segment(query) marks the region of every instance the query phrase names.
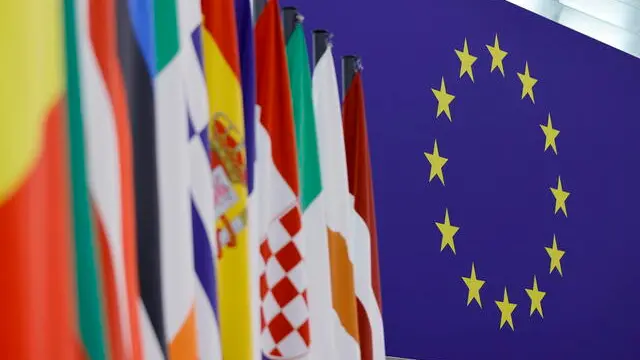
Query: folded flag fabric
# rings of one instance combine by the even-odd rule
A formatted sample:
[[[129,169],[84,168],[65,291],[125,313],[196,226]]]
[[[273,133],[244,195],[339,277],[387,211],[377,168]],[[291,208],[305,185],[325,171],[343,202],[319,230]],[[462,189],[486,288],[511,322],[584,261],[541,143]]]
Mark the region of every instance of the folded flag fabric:
[[[288,71],[279,7],[277,0],[270,0],[257,20],[255,28],[257,75],[257,103],[260,108],[260,121],[256,128],[256,173],[261,175],[256,178],[254,191],[258,204],[255,226],[260,242],[261,275],[260,280],[262,339],[262,350],[267,357],[281,359],[296,358],[308,354],[310,341],[309,330],[309,312],[307,300],[307,277],[304,260],[302,256],[301,220],[295,136]]]
[[[3,241],[3,248],[0,252],[0,288],[3,294],[2,321],[0,328],[0,343],[4,356],[11,359],[76,358],[80,340],[77,331],[76,303],[74,291],[73,254],[69,184],[68,133],[65,100],[63,1],[22,1],[18,2],[3,2],[0,8],[4,20],[0,23],[0,46],[11,50],[4,55],[0,75],[3,80],[0,101],[0,151],[3,155],[0,161],[0,237]]]
[[[350,192],[353,197],[355,213],[353,217],[354,244],[357,249],[355,260],[355,278],[358,312],[358,326],[361,354],[363,360],[385,360],[385,348],[384,331],[381,310],[381,299],[377,244],[377,233],[370,158],[366,119],[362,73],[358,70],[346,92],[343,104],[343,120]]]
[[[191,184],[188,111],[184,86],[184,54],[183,47],[189,44],[181,44],[179,21],[179,0],[155,0],[154,5],[154,32],[156,40],[155,54],[157,71],[154,81],[157,149],[158,157],[161,256],[165,326],[168,357],[174,359],[193,359],[198,357],[195,303],[196,303],[196,278],[194,261],[191,201]]]
[[[247,196],[244,116],[234,4],[234,0],[202,0],[202,7],[204,18],[203,42],[205,71],[209,95],[211,138],[211,155],[215,204],[216,237],[219,247],[217,266],[219,294],[219,309],[223,354],[225,358],[249,359],[253,350],[251,342],[239,342],[238,339],[250,339],[252,330],[250,299],[250,269],[247,221]]]
[[[82,342],[81,352],[91,359],[101,360],[110,358],[106,328],[102,276],[100,272],[98,245],[96,239],[88,187],[84,128],[82,116],[80,79],[78,66],[79,56],[75,0],[64,0],[65,20],[65,37],[69,141],[72,199],[73,233],[75,241],[75,262],[76,266],[77,306],[80,334]]]
[[[330,43],[316,64],[313,74],[313,102],[315,111],[320,163],[324,197],[324,211],[328,232],[328,251],[330,266],[332,310],[330,314],[333,321],[328,323],[332,328],[337,353],[334,359],[360,359],[357,307],[355,291],[354,266],[356,255],[352,219],[354,211],[350,195],[342,116],[332,47]]]
[[[120,50],[119,43],[124,44],[131,28],[123,25],[121,32],[117,32],[119,24],[129,24],[131,18],[119,1],[94,2],[75,0],[79,58],[79,68],[82,94],[81,103],[85,137],[85,147],[87,158],[88,179],[96,235],[99,246],[110,354],[114,358],[124,358],[141,359],[143,354],[140,344],[138,320],[138,307],[139,299],[136,250],[136,227],[134,179],[134,155],[132,133],[133,128],[130,118],[124,69],[133,53],[127,51],[123,54]]]

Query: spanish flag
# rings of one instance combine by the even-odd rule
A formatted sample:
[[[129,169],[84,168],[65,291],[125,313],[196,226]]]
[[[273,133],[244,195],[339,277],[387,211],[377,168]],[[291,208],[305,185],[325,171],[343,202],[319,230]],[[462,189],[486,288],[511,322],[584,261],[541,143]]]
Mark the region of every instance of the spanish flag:
[[[247,194],[245,136],[241,79],[234,4],[234,0],[202,0],[202,7],[204,18],[204,58],[210,108],[211,144],[216,217],[216,230],[218,241],[221,246],[218,262],[218,277],[219,301],[220,327],[224,359],[250,359],[253,350],[249,340],[251,335],[250,277],[249,246],[247,232]]]
[[[74,359],[79,345],[76,325],[70,209],[69,170],[67,143],[67,123],[64,94],[63,4],[61,0],[41,1],[40,0],[2,1],[0,9],[3,19],[0,23],[0,47],[4,49],[0,75],[0,182],[0,237],[3,247],[0,253],[0,291],[2,298],[0,309],[0,347],[4,359]]]

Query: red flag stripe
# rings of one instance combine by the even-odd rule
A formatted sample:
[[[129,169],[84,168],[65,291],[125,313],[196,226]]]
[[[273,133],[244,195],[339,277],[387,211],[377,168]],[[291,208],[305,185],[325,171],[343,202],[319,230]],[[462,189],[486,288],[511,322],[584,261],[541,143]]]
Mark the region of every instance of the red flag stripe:
[[[375,211],[367,131],[363,89],[360,73],[356,73],[345,96],[343,107],[343,112],[345,139],[345,145],[347,160],[350,192],[355,198],[355,210],[366,224],[370,235],[370,258],[372,287],[378,307],[381,313],[381,299]],[[370,360],[375,358],[371,320],[369,318],[372,314],[368,314],[362,301],[358,298],[358,320],[361,355],[362,360]]]
[[[58,99],[49,111],[47,117],[43,122],[43,144],[41,153],[19,188],[0,206],[0,236],[3,246],[0,256],[0,279],[2,319],[0,327],[0,343],[3,359],[76,359],[80,353],[80,341],[76,326],[77,322],[74,285],[70,214],[70,205],[66,116],[62,99]]]

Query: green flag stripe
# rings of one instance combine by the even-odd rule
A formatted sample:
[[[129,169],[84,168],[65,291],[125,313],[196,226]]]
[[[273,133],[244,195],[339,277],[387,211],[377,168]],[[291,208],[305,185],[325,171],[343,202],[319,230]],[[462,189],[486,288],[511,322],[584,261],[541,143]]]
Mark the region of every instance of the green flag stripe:
[[[301,204],[303,212],[322,190],[314,111],[311,90],[311,78],[307,48],[304,32],[301,24],[297,24],[289,40],[286,48],[293,104],[299,174],[301,182]]]
[[[77,44],[76,36],[74,0],[64,0],[65,18],[65,30],[66,62],[69,127],[69,143],[72,196],[73,227],[75,242],[75,261],[78,301],[79,325],[81,338],[88,357],[93,360],[102,360],[110,358],[106,341],[102,288],[102,282],[98,271],[99,265],[98,249],[94,235],[87,181],[86,176],[84,138],[80,98],[81,94],[78,70]]]
[[[157,67],[158,72],[162,71],[178,52],[179,48],[179,40],[177,16],[177,5],[175,0],[154,0],[154,31],[156,40],[155,44]]]

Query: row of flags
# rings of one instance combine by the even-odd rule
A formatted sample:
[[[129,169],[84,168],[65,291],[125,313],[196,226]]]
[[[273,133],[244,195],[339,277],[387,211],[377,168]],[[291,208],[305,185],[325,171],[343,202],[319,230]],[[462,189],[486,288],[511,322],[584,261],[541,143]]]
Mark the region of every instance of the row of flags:
[[[250,0],[55,0],[44,3],[26,0],[0,6],[7,19],[0,24],[1,46],[11,50],[0,70],[2,83],[0,133],[0,225],[3,303],[0,341],[5,355],[13,359],[261,359],[385,359],[384,334],[382,323],[374,205],[361,73],[355,73],[341,106],[332,50],[329,45],[311,70],[303,26],[299,20],[285,39],[277,0],[269,0],[253,18]]]

